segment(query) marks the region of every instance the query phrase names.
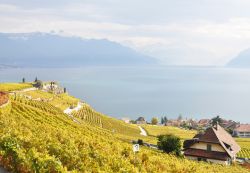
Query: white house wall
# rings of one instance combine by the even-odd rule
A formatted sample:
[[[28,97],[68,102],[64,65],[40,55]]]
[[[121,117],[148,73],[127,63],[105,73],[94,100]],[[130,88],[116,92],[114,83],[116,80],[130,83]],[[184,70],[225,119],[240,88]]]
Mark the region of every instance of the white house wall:
[[[198,143],[193,144],[190,148],[197,149],[207,150],[207,143],[200,142]],[[222,152],[226,152],[224,148],[218,144],[211,144],[212,148],[211,147],[212,151]]]

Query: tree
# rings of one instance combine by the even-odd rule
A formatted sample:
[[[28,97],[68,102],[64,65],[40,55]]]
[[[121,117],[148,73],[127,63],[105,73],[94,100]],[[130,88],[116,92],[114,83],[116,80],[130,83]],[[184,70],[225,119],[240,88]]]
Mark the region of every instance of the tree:
[[[167,153],[172,153],[178,156],[180,156],[181,152],[181,139],[178,137],[174,135],[170,134],[171,135],[159,135],[158,138],[158,143],[157,141],[158,148],[162,150]]]
[[[22,83],[25,83],[25,78],[22,78]]]
[[[66,87],[64,87],[64,93],[68,92],[67,91]]]
[[[164,124],[164,119],[165,118],[161,117],[161,124]]]
[[[212,119],[211,123],[213,127],[214,126],[217,124],[221,124],[222,122],[222,118],[221,120],[220,116],[217,116],[213,118]]]
[[[37,82],[38,80],[38,78],[36,77],[34,82]]]
[[[165,116],[163,117],[161,117],[161,124],[166,124],[168,121],[167,117]]]
[[[136,121],[134,120],[130,120],[131,125],[132,124],[136,124]]]
[[[164,117],[164,123],[167,123],[168,121],[167,117],[165,115]]]
[[[43,82],[41,80],[37,80],[37,82],[33,85],[37,88],[42,89],[43,85]]]
[[[151,124],[155,125],[158,124],[158,119],[155,117],[153,117],[151,121]]]
[[[138,139],[137,143],[140,145],[144,145],[142,144],[144,143],[142,139]]]
[[[181,114],[180,114],[177,119],[179,121],[181,121],[183,119]]]

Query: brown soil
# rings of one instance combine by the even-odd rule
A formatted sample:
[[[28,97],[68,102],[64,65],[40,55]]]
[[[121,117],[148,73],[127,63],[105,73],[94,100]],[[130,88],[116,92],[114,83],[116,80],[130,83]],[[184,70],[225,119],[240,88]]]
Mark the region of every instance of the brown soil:
[[[4,92],[1,92],[0,90],[0,106],[7,103],[9,99],[8,94]]]

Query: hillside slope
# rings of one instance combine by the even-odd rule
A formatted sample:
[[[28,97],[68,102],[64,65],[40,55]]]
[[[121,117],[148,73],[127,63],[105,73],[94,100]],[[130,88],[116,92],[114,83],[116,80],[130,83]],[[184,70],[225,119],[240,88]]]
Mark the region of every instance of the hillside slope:
[[[0,109],[0,162],[5,168],[14,172],[177,172],[181,173],[206,172],[214,172],[243,173],[249,171],[237,166],[226,167],[218,165],[212,165],[205,163],[199,163],[180,158],[142,147],[140,152],[135,155],[131,150],[132,145],[126,141],[127,136],[131,136],[138,133],[135,127],[109,117],[99,114],[88,106],[82,108],[81,113],[74,113],[79,122],[73,121],[72,117],[63,113],[62,107],[56,107],[54,102],[36,101],[26,98],[22,93],[17,96],[10,96],[10,103],[6,106]],[[129,135],[126,135],[127,131],[129,131]],[[125,136],[125,141],[121,139]],[[92,117],[92,120],[88,119]]]

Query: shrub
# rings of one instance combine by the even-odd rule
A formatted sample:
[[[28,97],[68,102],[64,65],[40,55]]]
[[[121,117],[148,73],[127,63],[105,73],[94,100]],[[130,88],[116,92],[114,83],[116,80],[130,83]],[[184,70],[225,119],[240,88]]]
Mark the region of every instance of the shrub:
[[[142,144],[144,143],[142,139],[138,139],[137,143],[140,145],[144,145]]]
[[[158,124],[158,120],[155,116],[153,119],[152,117],[151,124],[153,125],[157,125]]]
[[[172,153],[178,156],[180,156],[181,150],[181,142],[180,138],[174,135],[170,134],[171,135],[159,135],[158,138],[158,142],[157,144],[159,149],[160,149],[167,153]]]

